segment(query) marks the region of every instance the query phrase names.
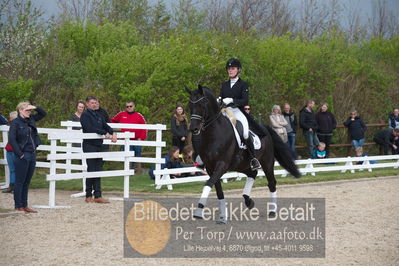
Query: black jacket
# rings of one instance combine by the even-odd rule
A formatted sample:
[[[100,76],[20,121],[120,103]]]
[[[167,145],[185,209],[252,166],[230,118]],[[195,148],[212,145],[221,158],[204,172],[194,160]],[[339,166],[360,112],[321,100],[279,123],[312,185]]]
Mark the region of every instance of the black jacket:
[[[399,124],[399,116],[397,116],[395,117],[393,113],[390,115],[389,116],[389,122],[388,126],[393,129],[395,129]]]
[[[37,113],[32,115],[28,118],[23,118],[19,116],[12,121],[10,126],[9,135],[9,142],[13,148],[14,154],[20,158],[23,154],[23,152],[34,152],[41,143],[40,137],[38,136],[38,132],[36,126],[36,121],[40,120],[46,116],[46,112],[38,106],[36,109]]]
[[[297,123],[297,119],[295,113],[293,112],[288,113],[284,112],[282,112],[282,113],[285,118],[290,124],[293,131],[292,132],[292,133],[296,133],[298,125]],[[286,132],[289,133],[291,132]]]
[[[233,100],[233,106],[238,107],[242,112],[245,105],[248,105],[249,99],[248,84],[240,78],[239,78],[235,84],[231,88],[230,85],[230,80],[227,81],[223,83],[221,89],[220,96],[222,99],[227,98],[232,98]]]
[[[332,132],[336,127],[336,120],[334,116],[331,112],[325,111],[327,112],[320,112],[316,113],[317,131],[317,133],[331,134]]]
[[[171,121],[171,129],[173,137],[180,139],[183,137],[185,137],[186,138],[188,134],[188,129],[187,124],[185,120],[181,121],[179,121],[179,125],[177,125],[177,118],[175,117],[173,117]]]
[[[108,125],[103,116],[98,113],[98,112],[88,109],[86,109],[82,114],[80,120],[80,122],[82,126],[83,133],[96,133],[101,135],[105,135],[106,133],[113,134],[113,129]],[[83,142],[84,143],[97,146],[101,146],[103,142],[103,139],[84,139]]]
[[[389,128],[387,129],[385,129],[379,132],[374,135],[374,141],[375,139],[379,140],[379,141],[389,145],[390,146],[392,146],[394,141],[394,136],[392,135],[393,129]]]
[[[304,131],[308,131],[310,128],[314,131],[318,130],[317,129],[317,124],[314,111],[313,110],[309,111],[306,107],[306,106],[300,111],[299,118],[300,122],[300,126]]]
[[[362,119],[358,116],[357,117],[356,115],[355,120],[352,121],[350,116],[343,124],[346,127],[348,128],[351,139],[352,140],[359,140],[365,138],[365,134],[364,134],[367,129],[366,125],[365,124]]]

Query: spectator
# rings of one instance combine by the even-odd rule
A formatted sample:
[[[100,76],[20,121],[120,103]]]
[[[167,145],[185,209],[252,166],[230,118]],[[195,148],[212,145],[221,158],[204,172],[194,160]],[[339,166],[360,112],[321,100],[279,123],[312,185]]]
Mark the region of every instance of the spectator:
[[[397,129],[393,129],[389,128],[381,131],[374,135],[374,139],[373,140],[383,148],[383,153],[384,155],[388,155],[389,148],[392,148],[393,152],[393,154],[398,154],[398,146],[394,144],[398,139],[399,137],[399,128]]]
[[[0,115],[0,125],[7,125],[8,122],[6,118],[2,115]]]
[[[14,162],[15,158],[13,150],[11,145],[10,142],[8,142],[5,148],[6,152],[6,156],[8,168],[9,168],[10,176],[10,180],[9,187],[3,190],[2,192],[5,193],[13,193],[13,190],[16,178],[15,175],[15,167]],[[9,114],[10,124],[13,119],[15,119],[18,115],[18,111],[14,111]]]
[[[320,108],[318,113],[316,115],[317,129],[316,131],[319,141],[324,142],[325,144],[326,157],[329,157],[329,149],[331,141],[333,131],[336,127],[336,120],[334,116],[331,112],[327,111],[328,109],[328,105],[327,103],[323,103]]]
[[[97,98],[96,106],[95,104],[95,109],[94,109],[96,113],[103,117],[106,122],[107,123],[111,122],[110,121],[108,112],[100,106],[100,102]],[[104,144],[103,143],[101,152],[105,152],[109,151],[109,146],[108,144]]]
[[[169,169],[180,168],[182,167],[180,160],[180,151],[178,147],[176,146],[172,146],[169,151],[167,155],[165,155],[165,163],[161,165],[161,169],[165,169],[165,168]],[[149,174],[151,179],[155,180],[155,176],[153,172],[155,170],[155,166],[152,166],[149,170]],[[170,177],[173,178],[179,177],[182,175],[179,173],[177,174],[171,174]]]
[[[397,108],[396,107],[393,111],[393,112],[390,116],[389,114],[388,124],[389,128],[393,129],[398,128],[399,128],[399,109]]]
[[[358,114],[356,110],[355,110],[350,113],[350,117],[343,123],[345,127],[349,128],[348,129],[352,144],[352,145],[355,150],[360,147],[362,147],[365,141],[365,132],[367,128],[365,124]]]
[[[300,126],[303,130],[304,135],[306,140],[310,156],[311,158],[313,153],[314,147],[319,145],[319,141],[317,136],[316,133],[317,128],[317,124],[315,116],[313,109],[315,102],[312,100],[308,100],[306,106],[301,109],[299,117],[300,122]]]
[[[327,153],[325,149],[326,148],[326,144],[323,142],[319,142],[319,145],[314,149],[312,159],[318,159],[327,158]]]
[[[296,141],[297,119],[294,113],[295,112],[291,112],[291,108],[289,104],[285,102],[284,106],[284,110],[282,114],[287,122],[287,124],[285,127],[287,132],[288,142],[292,155],[294,161],[297,157],[295,148],[296,142]]]
[[[87,108],[82,114],[80,120],[82,127],[84,133],[95,133],[103,135],[115,142],[117,141],[117,136],[109,126],[105,120],[103,116],[96,112],[98,104],[96,96],[88,96],[86,99],[86,104]],[[86,178],[86,197],[85,201],[88,203],[92,202],[99,203],[109,203],[109,201],[102,198],[101,191],[101,178]],[[101,139],[83,139],[83,152],[87,153],[90,152],[101,152],[103,140]],[[102,171],[103,162],[102,158],[98,158],[94,159],[86,159],[87,163],[87,172],[91,172]],[[92,192],[94,189],[94,200],[92,197]]]
[[[283,115],[281,114],[281,110],[279,105],[274,105],[272,108],[272,112],[270,116],[269,116],[273,130],[276,132],[283,141],[285,143],[287,143],[288,139],[287,134],[286,127],[288,123],[287,122]]]
[[[248,114],[250,114],[251,110],[250,106],[248,105],[244,105],[244,111]]]
[[[23,211],[26,213],[36,213],[37,211],[33,210],[27,206],[28,200],[28,188],[36,166],[36,149],[41,143],[36,126],[36,121],[40,120],[46,116],[46,112],[39,107],[34,106],[27,102],[22,102],[17,105],[18,117],[11,122],[9,133],[9,141],[12,147],[14,154],[14,160],[16,179],[14,186],[14,194],[15,210],[19,211]],[[36,110],[38,112],[32,115],[32,110]]]
[[[172,141],[173,146],[177,146],[181,152],[184,148],[186,139],[188,132],[188,120],[186,116],[182,105],[177,105],[175,109],[175,111],[171,121]]]
[[[106,122],[107,123],[111,122],[110,121],[108,112],[100,106],[100,102],[98,99],[95,107],[95,111],[103,117]]]
[[[75,122],[80,122],[80,118],[85,109],[85,105],[84,101],[78,101],[76,105],[76,112],[72,114],[71,115],[69,120]],[[79,143],[72,143],[72,147],[81,147],[81,144]],[[73,130],[79,130],[82,128],[80,127],[72,127]]]
[[[193,148],[190,146],[186,146],[183,150],[182,155],[182,159],[181,166],[184,167],[190,167],[197,166],[197,163],[194,162],[193,157]],[[190,176],[199,175],[207,175],[206,171],[203,171],[203,170],[199,172],[194,172],[184,175],[187,176],[192,175]]]
[[[70,117],[70,121],[79,122],[80,122],[80,118],[85,109],[85,103],[82,101],[78,101],[76,105],[76,112],[71,115]],[[75,129],[80,129],[80,127],[79,127]]]
[[[141,113],[135,111],[135,103],[132,101],[128,101],[126,104],[126,110],[117,114],[114,118],[110,119],[112,123],[116,123],[137,124],[146,124],[146,120],[145,119]],[[135,136],[132,140],[145,140],[147,136],[147,130],[143,129],[121,129],[122,132],[134,132]],[[141,156],[142,146],[138,145],[131,145],[129,149],[131,150],[129,151],[134,151],[134,156],[139,157]]]

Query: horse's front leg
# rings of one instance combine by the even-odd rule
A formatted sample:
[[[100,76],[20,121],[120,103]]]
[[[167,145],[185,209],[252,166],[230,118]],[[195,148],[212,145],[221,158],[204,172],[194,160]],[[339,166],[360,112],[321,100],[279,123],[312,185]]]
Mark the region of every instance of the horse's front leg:
[[[210,172],[210,177],[203,187],[203,190],[196,209],[194,211],[194,217],[202,219],[203,217],[203,210],[206,205],[208,197],[213,185],[217,183],[225,172],[227,168],[225,162],[221,161],[217,162],[215,167],[213,171]],[[218,195],[219,197],[219,192]],[[224,200],[224,195],[223,198]]]
[[[219,219],[217,222],[217,223],[222,224],[226,224],[228,216],[227,209],[226,201],[225,200],[221,182],[221,179],[219,179],[215,184],[216,194],[217,192],[217,197],[219,201]]]

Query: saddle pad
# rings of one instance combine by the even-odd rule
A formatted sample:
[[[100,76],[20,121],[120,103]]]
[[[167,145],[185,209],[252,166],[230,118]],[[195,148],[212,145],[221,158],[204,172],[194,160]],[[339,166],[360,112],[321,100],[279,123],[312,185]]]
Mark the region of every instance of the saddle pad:
[[[241,137],[240,137],[238,132],[232,121],[226,112],[222,112],[222,114],[228,118],[231,123],[232,127],[234,131],[237,143],[240,149],[245,149],[247,148],[245,144],[241,142]],[[259,150],[261,147],[261,142],[259,137],[254,133],[250,130],[249,129],[249,134],[252,136],[253,140],[254,148],[255,150]]]

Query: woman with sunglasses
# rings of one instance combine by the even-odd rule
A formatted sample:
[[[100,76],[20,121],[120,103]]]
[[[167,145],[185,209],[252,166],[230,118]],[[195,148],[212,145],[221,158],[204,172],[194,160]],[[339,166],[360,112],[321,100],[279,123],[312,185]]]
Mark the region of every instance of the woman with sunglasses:
[[[34,106],[27,102],[22,102],[17,105],[18,117],[11,122],[9,133],[9,141],[14,152],[14,160],[16,179],[14,186],[14,194],[15,210],[27,213],[37,213],[27,206],[28,196],[28,188],[36,166],[36,149],[41,143],[36,126],[36,121],[40,120],[46,116],[46,112],[39,107]],[[32,114],[32,110],[36,110],[36,114]]]

